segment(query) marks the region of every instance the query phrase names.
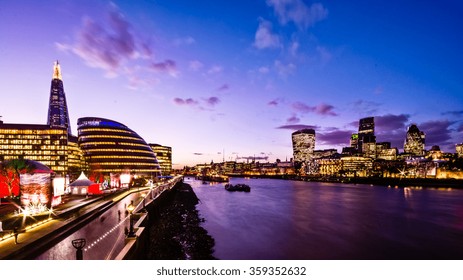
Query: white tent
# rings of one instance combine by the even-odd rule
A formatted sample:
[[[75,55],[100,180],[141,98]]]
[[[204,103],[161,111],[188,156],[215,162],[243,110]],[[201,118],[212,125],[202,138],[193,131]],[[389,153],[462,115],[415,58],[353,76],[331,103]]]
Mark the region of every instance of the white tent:
[[[71,188],[71,193],[73,194],[82,195],[86,195],[88,192],[88,187],[91,185],[95,184],[95,182],[93,182],[87,178],[83,172],[82,172],[78,179],[73,182],[69,185]]]

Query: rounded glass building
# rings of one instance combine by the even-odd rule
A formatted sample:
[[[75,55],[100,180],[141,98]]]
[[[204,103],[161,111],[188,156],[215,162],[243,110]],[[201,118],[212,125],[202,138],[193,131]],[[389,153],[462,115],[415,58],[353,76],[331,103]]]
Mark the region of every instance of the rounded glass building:
[[[160,166],[154,153],[150,146],[135,132],[126,126],[118,122],[108,119],[92,117],[78,118],[78,139],[79,145],[84,154],[84,157],[91,171],[106,174],[136,174],[148,176],[161,176]]]

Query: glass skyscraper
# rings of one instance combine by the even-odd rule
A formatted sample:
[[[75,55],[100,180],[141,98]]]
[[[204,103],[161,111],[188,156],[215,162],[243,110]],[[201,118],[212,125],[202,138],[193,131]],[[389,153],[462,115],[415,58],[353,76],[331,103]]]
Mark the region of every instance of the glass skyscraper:
[[[305,162],[312,158],[314,153],[315,145],[315,131],[312,129],[303,129],[292,133],[293,155],[295,162]]]
[[[50,93],[48,113],[47,124],[48,125],[53,128],[63,128],[67,129],[68,134],[71,135],[71,129],[68,110],[64,89],[61,72],[60,66],[57,60],[54,65],[53,77],[52,79]]]

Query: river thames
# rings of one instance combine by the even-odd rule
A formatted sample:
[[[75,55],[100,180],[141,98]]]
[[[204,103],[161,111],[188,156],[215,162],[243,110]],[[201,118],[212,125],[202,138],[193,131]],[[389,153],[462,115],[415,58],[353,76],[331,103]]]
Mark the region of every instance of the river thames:
[[[215,240],[215,258],[227,260],[285,260],[289,259],[324,260],[390,260],[423,259],[434,260],[463,259],[463,190],[451,189],[390,188],[381,186],[359,185],[279,180],[275,179],[255,179],[231,178],[230,184],[244,183],[251,186],[251,193],[224,191],[224,184],[204,184],[200,181],[186,180],[193,188],[201,202],[197,206],[201,217],[205,219],[203,226]]]

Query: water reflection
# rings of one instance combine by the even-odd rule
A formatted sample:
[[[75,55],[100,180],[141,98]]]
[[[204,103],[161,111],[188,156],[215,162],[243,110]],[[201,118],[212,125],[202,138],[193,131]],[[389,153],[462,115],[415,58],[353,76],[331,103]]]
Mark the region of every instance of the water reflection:
[[[204,226],[216,240],[215,257],[222,259],[459,259],[463,258],[463,190],[444,191],[412,187],[406,188],[382,187],[362,185],[340,185],[328,183],[322,183],[261,179],[252,179],[245,182],[245,179],[233,178],[232,183],[245,183],[250,185],[253,190],[249,193],[231,193],[224,190],[222,184],[210,186],[197,181],[190,182],[202,203],[198,207],[201,214],[206,220]]]

